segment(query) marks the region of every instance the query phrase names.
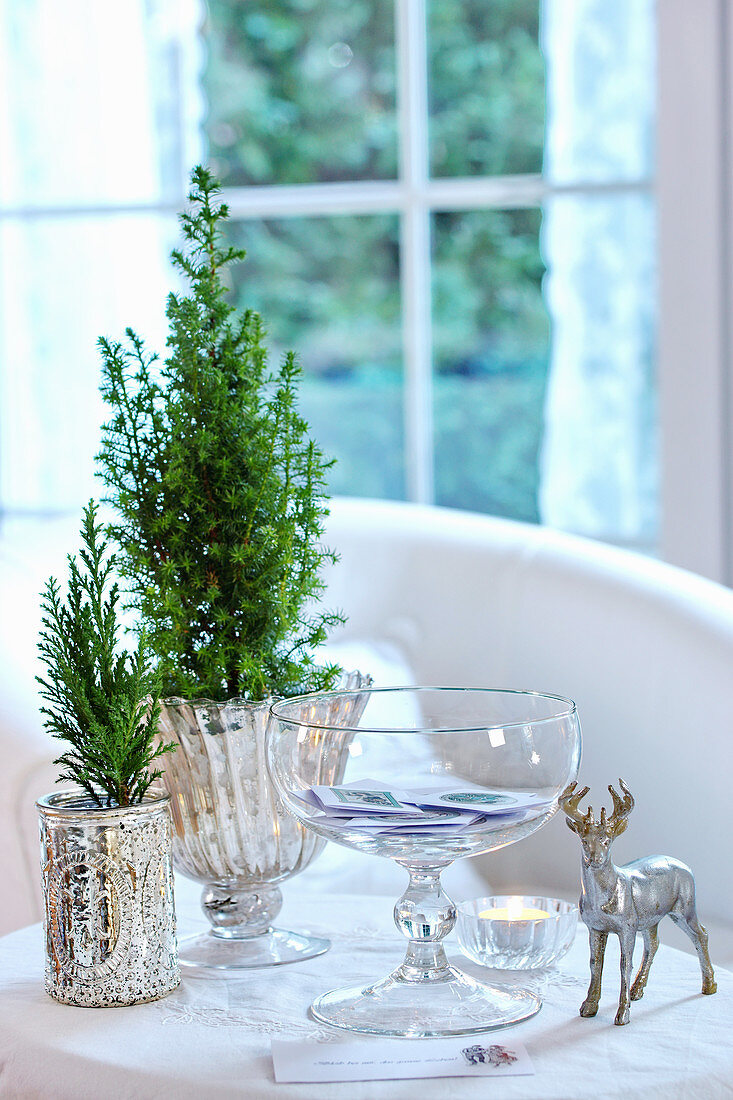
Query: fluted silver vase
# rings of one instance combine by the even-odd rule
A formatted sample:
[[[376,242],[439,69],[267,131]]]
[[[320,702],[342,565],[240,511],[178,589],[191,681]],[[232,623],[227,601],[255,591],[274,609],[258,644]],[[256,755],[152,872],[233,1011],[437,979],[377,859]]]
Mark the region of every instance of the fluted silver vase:
[[[63,1003],[90,1008],[126,1005],[158,999],[175,989],[181,981],[177,958],[171,858],[171,830],[167,795],[158,795],[130,807],[100,808],[84,791],[61,791],[39,798],[42,883],[44,892],[46,954],[45,983],[48,994]]]
[[[284,809],[267,775],[265,749],[272,700],[255,703],[235,699],[222,703],[174,698],[163,701],[159,726],[162,739],[175,742],[178,750],[162,757],[163,782],[170,796],[173,827],[173,861],[177,871],[203,884],[202,908],[211,925],[209,932],[181,941],[179,952],[180,962],[185,969],[224,972],[288,963],[324,953],[330,945],[327,939],[272,927],[283,902],[279,884],[305,869],[324,848],[324,842],[304,827]],[[356,724],[365,701],[354,695],[322,702],[324,722]],[[338,783],[346,761],[334,742],[334,752],[322,754],[325,762],[321,783]],[[355,671],[345,676],[339,688],[352,691],[369,686],[370,678]]]

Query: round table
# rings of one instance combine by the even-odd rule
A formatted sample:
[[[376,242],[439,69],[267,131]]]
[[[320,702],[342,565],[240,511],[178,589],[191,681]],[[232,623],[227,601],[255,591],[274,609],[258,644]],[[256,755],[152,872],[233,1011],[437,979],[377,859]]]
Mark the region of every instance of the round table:
[[[127,1008],[83,1009],[57,1004],[43,992],[43,943],[40,925],[0,938],[0,1097],[59,1099],[199,1100],[231,1097],[336,1098],[375,1100],[382,1098],[459,1098],[488,1097],[486,1080],[462,1078],[349,1083],[284,1085],[274,1081],[269,1041],[275,1037],[333,1043],[375,1040],[320,1026],[308,1017],[308,1004],[323,990],[381,976],[400,961],[403,943],[392,922],[393,898],[300,894],[297,882],[285,885],[286,903],[278,925],[328,934],[334,943],[327,955],[305,962],[253,972],[235,981],[185,978],[179,989],[161,1001]],[[585,1100],[589,1097],[704,1100],[733,1096],[733,974],[717,970],[718,994],[701,996],[697,958],[661,946],[643,1000],[632,1005],[630,1025],[618,1029],[613,1023],[619,990],[618,951],[609,940],[603,996],[597,1018],[585,1020],[577,1014],[588,982],[587,937],[582,925],[573,948],[556,969],[519,975],[485,971],[462,958],[454,936],[448,941],[449,954],[470,972],[531,987],[544,998],[541,1013],[508,1032],[528,1047],[536,1075],[503,1079],[495,1094],[505,1100]],[[179,930],[184,933],[201,927],[191,889],[179,890]]]

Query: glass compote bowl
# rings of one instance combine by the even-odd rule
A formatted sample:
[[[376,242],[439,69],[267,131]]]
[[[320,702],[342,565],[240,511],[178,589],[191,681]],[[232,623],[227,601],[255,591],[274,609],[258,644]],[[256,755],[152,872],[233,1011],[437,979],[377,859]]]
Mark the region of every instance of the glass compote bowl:
[[[449,965],[442,942],[456,922],[456,908],[441,887],[440,873],[457,858],[488,852],[525,838],[546,823],[558,808],[558,796],[577,775],[582,743],[575,703],[556,695],[492,689],[417,688],[374,688],[362,693],[367,700],[358,723],[338,726],[319,719],[320,694],[293,698],[273,704],[267,756],[271,776],[290,813],[320,836],[354,849],[393,859],[409,872],[409,884],[394,910],[395,922],[408,941],[405,959],[390,975],[365,986],[333,990],[319,997],[310,1008],[316,1020],[353,1031],[404,1037],[450,1036],[504,1027],[536,1014],[542,1003],[532,992],[488,985]],[[327,785],[332,754],[338,750],[346,760],[337,788]]]

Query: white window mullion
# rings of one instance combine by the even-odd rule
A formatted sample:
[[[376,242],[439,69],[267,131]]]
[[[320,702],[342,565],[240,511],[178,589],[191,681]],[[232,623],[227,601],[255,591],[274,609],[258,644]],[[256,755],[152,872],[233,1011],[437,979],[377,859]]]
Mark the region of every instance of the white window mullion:
[[[400,146],[400,176],[405,195],[401,221],[401,284],[403,319],[403,346],[405,381],[405,426],[408,499],[429,503],[434,499],[433,478],[433,448],[430,217],[426,196],[429,172],[428,161],[427,37],[425,0],[396,0],[396,29]]]
[[[382,181],[355,181],[284,185],[262,185],[223,189],[223,196],[233,217],[256,218],[299,216],[353,215],[400,211],[404,203],[403,187],[397,180]]]
[[[271,184],[246,187],[223,187],[222,194],[234,219],[247,219],[386,213],[399,213],[410,205],[412,188],[398,180],[382,181],[356,181],[285,185]],[[653,181],[644,178],[610,182],[583,180],[565,184],[553,184],[536,175],[430,179],[418,193],[418,205],[426,206],[431,211],[447,211],[489,209],[518,209],[536,207],[552,196],[575,195],[609,196],[653,192]],[[146,213],[176,216],[185,200],[185,187],[176,197],[153,202],[35,204],[31,205],[7,204],[0,207],[0,221],[36,221],[46,218],[80,217],[111,217]]]

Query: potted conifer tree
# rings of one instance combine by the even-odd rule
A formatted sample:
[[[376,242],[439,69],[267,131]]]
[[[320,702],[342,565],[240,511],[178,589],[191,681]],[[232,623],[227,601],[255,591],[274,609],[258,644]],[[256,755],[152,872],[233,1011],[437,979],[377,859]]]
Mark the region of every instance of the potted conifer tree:
[[[325,478],[329,467],[296,407],[300,368],[292,352],[275,368],[269,364],[262,319],[253,311],[238,312],[227,299],[226,268],[245,256],[223,242],[228,209],[218,198],[220,187],[207,168],[197,167],[193,172],[189,211],[180,216],[185,246],[172,252],[172,261],[188,284],[188,293],[168,296],[168,354],[162,367],[131,328],[124,343],[100,339],[103,362],[102,395],[113,411],[104,429],[99,465],[118,519],[109,528],[122,552],[122,569],[131,598],[156,658],[164,695],[160,724],[163,737],[177,743],[177,752],[166,758],[164,781],[172,798],[175,866],[205,886],[201,903],[212,925],[211,934],[181,948],[181,963],[220,970],[280,963],[321,953],[328,943],[270,927],[282,901],[277,883],[306,867],[322,846],[278,804],[265,769],[264,744],[272,698],[364,684],[368,678],[315,662],[314,652],[342,616],[319,606],[325,564],[335,557],[321,542],[327,510]],[[327,705],[354,707],[352,700]]]
[[[45,904],[46,962],[46,992],[63,1003],[93,1007],[129,1004],[161,998],[179,984],[172,882],[169,796],[151,788],[162,772],[154,767],[173,746],[162,743],[157,735],[159,680],[151,665],[144,634],[134,655],[120,650],[117,619],[118,587],[112,580],[116,564],[97,518],[96,506],[90,501],[83,516],[81,562],[69,555],[68,591],[65,600],[56,581],[50,578],[43,594],[43,621],[39,649],[46,668],[45,678],[39,677],[46,728],[68,746],[55,762],[63,767],[59,779],[74,784],[74,788],[47,795],[38,801],[41,827],[41,862]]]

